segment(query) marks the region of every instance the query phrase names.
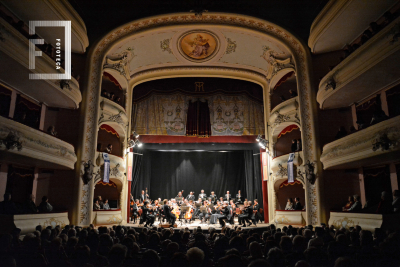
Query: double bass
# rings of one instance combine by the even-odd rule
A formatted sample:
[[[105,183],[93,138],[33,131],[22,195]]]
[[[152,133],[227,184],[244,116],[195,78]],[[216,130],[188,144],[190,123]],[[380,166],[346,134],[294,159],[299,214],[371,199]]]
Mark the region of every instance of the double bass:
[[[184,217],[184,219],[189,220],[191,220],[193,215],[193,211],[194,211],[192,207],[191,206],[187,206],[189,207],[189,209],[186,213]]]

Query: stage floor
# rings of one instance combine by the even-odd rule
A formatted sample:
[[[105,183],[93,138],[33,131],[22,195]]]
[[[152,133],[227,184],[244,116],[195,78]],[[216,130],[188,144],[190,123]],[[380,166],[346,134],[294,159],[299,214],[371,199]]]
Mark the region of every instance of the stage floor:
[[[219,223],[215,224],[203,223],[198,219],[197,219],[190,223],[179,222],[181,221],[177,220],[176,222],[177,226],[178,227],[174,229],[183,229],[187,228],[191,229],[191,230],[200,226],[203,230],[207,230],[211,227],[215,228],[216,229],[222,229],[222,228]],[[268,223],[258,223],[255,227],[253,223],[250,227],[247,227],[243,228],[242,225],[237,224],[239,223],[235,219],[235,224],[233,225],[226,223],[226,227],[227,226],[231,228],[234,228],[235,226],[242,227],[242,229],[266,228],[270,224]],[[132,222],[128,223],[127,226],[129,226],[137,228],[143,228],[145,224],[139,225],[138,222],[135,224]],[[157,221],[152,225],[158,228],[160,223],[161,222]]]

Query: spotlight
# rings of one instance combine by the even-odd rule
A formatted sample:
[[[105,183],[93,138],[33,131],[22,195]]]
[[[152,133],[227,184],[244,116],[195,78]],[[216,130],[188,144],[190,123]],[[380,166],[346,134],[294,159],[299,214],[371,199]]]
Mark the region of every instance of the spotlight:
[[[262,138],[263,137],[259,134],[256,139],[257,142],[261,142],[260,141]]]
[[[131,134],[137,139],[139,137],[139,133],[138,135],[135,131]]]

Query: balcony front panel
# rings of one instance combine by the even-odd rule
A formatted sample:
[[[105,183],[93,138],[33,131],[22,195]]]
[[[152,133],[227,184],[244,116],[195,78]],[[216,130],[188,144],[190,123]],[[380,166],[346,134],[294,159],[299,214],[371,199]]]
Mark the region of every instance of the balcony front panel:
[[[3,142],[0,146],[0,157],[3,162],[33,166],[41,168],[58,169],[74,169],[74,164],[78,160],[72,145],[46,133],[36,129],[31,128],[18,122],[0,116],[0,142]],[[20,151],[15,147],[8,149],[6,147],[5,142],[12,143],[12,141],[18,142],[22,148]]]
[[[120,224],[123,222],[122,215],[122,211],[119,209],[115,210],[104,210],[94,211],[93,214],[93,219],[94,217],[93,224],[96,225],[107,225]]]
[[[71,76],[71,80],[33,80],[29,79],[29,74],[34,73],[53,74],[66,72],[61,68],[56,70],[56,62],[43,52],[41,56],[35,57],[35,69],[29,69],[29,40],[8,23],[0,17],[1,34],[3,39],[0,43],[0,80],[21,92],[40,102],[52,107],[75,109],[79,107],[79,103],[83,100],[79,87],[79,82]]]
[[[289,158],[289,154],[286,154],[273,158],[271,162],[271,171],[274,177],[287,177],[287,163]],[[294,166],[301,166],[303,163],[303,152],[301,151],[299,152],[295,152],[295,157],[293,161]]]
[[[113,101],[110,100],[106,98],[102,97],[100,105],[101,111],[100,113],[99,124],[107,124],[114,128],[118,133],[123,140],[127,134],[126,133],[126,128],[128,124],[128,117],[127,117],[125,109],[121,106]]]
[[[47,213],[27,214],[5,215],[0,215],[0,225],[2,225],[0,230],[0,234],[5,234],[10,233],[16,228],[22,229],[20,235],[25,235],[29,233],[33,233],[36,229],[36,225],[41,225],[44,229],[49,226],[55,228],[58,224],[62,229],[67,225],[69,225],[68,212],[61,212],[57,213]]]
[[[124,180],[124,174],[126,170],[126,162],[124,158],[123,157],[115,156],[117,155],[108,154],[110,162],[110,178],[116,178],[122,181]],[[105,176],[104,175],[104,163],[103,152],[96,152],[96,165],[100,167],[101,173],[101,177]]]
[[[400,81],[400,70],[399,66],[400,58],[400,38],[396,37],[399,33],[400,17],[388,25],[364,44],[357,49],[340,63],[323,78],[320,83],[317,95],[317,100],[322,109],[330,109],[350,106],[355,103],[358,103],[381,90],[392,86],[396,84]]]
[[[400,155],[400,116],[381,122],[332,142],[325,145],[320,159],[325,169],[341,169],[358,168],[363,166],[380,165],[392,162],[398,159]]]
[[[274,222],[279,225],[289,225],[304,226],[306,223],[306,212],[304,211],[292,211],[280,210],[276,210],[275,219],[274,217]]]
[[[308,44],[313,53],[324,53],[341,49],[347,44],[351,43],[355,39],[366,29],[368,28],[370,22],[375,21],[394,5],[396,4],[397,0],[372,1],[356,0],[330,0],[325,6],[312,23]]]
[[[79,15],[67,0],[60,0],[56,1],[50,0],[42,0],[38,1],[5,1],[4,5],[28,25],[30,21],[38,20],[67,21],[71,21],[71,50],[75,53],[84,53],[89,44],[85,23]],[[64,38],[64,29],[61,27],[52,27],[50,31],[48,27],[38,27],[35,31],[38,35],[45,39],[46,43],[51,43],[55,48],[56,39],[61,37]]]

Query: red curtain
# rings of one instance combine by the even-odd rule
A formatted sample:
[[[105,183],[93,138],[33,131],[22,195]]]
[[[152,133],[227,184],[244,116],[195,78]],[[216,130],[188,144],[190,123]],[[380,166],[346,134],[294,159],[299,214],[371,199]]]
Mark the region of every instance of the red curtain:
[[[106,124],[104,124],[100,126],[100,129],[107,131],[108,133],[112,133],[112,134],[117,136],[117,138],[119,138],[119,134],[110,126]]]
[[[292,72],[290,72],[285,75],[280,79],[276,85],[275,84],[274,90],[288,79],[294,74],[293,70]]]
[[[103,75],[107,78],[122,90],[122,88],[118,81],[110,74],[106,72],[105,71]]]
[[[208,105],[208,101],[204,102],[199,101],[193,102],[189,101],[187,117],[186,130],[186,136],[190,136],[207,137],[211,136],[211,131],[210,114]]]
[[[278,136],[279,139],[281,136],[287,134],[285,133],[289,133],[294,130],[298,129],[300,128],[296,125],[290,125],[286,127],[280,132],[280,134]]]

